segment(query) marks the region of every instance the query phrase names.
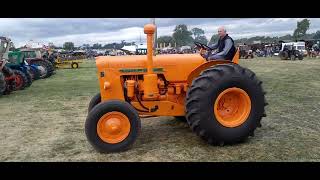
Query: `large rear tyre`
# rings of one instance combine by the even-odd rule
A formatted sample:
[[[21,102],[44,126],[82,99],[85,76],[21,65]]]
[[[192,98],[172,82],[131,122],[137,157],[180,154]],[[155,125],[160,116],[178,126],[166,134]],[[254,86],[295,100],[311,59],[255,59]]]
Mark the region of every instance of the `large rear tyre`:
[[[49,73],[48,77],[53,75],[55,70],[55,69],[51,62],[47,60],[43,60],[47,63],[48,71],[48,75]]]
[[[38,68],[41,73],[40,78],[46,78],[52,75],[52,73],[50,69],[50,65],[48,64],[49,63],[43,60],[35,60],[37,61],[33,61],[32,64],[39,66]]]
[[[202,72],[200,76],[195,79],[192,84],[187,93],[186,112],[187,121],[193,131],[199,136],[210,144],[218,145],[238,143],[244,141],[249,136],[253,136],[255,129],[261,125],[260,120],[266,116],[264,107],[267,105],[264,95],[265,95],[261,85],[262,81],[258,80],[253,72],[236,64],[225,64],[221,65],[217,65]]]
[[[175,116],[176,119],[182,122],[187,122],[186,117],[184,116]]]
[[[22,90],[26,88],[27,87],[28,79],[27,77],[22,71],[18,70],[13,70],[13,71],[15,75],[15,79],[16,85],[15,90]]]
[[[4,93],[4,94],[8,95],[9,94],[16,89],[15,75],[12,69],[6,66],[4,66],[2,70],[3,73],[5,77],[6,85],[6,89]]]
[[[280,59],[282,60],[286,60],[290,57],[289,56],[288,52],[284,51],[280,51],[279,54]]]
[[[93,147],[100,152],[116,152],[128,150],[132,146],[136,140],[140,132],[141,128],[141,124],[139,116],[136,110],[128,103],[124,101],[114,100],[109,100],[111,101],[102,102],[95,106],[89,113],[86,120],[85,125],[85,130],[86,136],[88,140]]]
[[[27,78],[27,80],[26,87],[30,87],[32,83],[33,79],[32,81],[32,73],[31,75],[30,70],[27,70],[27,72],[25,74]]]
[[[0,71],[0,95],[1,97],[4,93],[6,89],[6,83],[4,73],[3,75],[2,71]]]

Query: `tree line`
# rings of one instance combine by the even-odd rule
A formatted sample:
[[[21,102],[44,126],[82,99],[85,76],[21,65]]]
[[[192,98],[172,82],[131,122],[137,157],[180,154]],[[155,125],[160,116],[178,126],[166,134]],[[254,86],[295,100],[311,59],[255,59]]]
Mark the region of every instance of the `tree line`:
[[[209,40],[206,38],[204,30],[200,28],[196,27],[189,30],[187,24],[181,24],[176,26],[174,30],[172,35],[161,36],[156,39],[157,44],[163,44],[166,46],[168,46],[170,42],[171,46],[177,45],[177,47],[186,46],[192,46],[194,41],[196,41],[205,44],[211,44],[218,41],[219,37],[218,34],[213,34]],[[292,35],[290,34],[278,37],[278,36],[274,37],[266,36],[258,36],[247,38],[235,39],[235,43],[243,43],[250,44],[256,41],[260,41],[266,43],[272,43],[282,41],[294,41],[306,39],[320,39],[320,32],[319,30],[315,33],[308,34],[307,32],[310,26],[310,20],[306,19],[297,22],[297,26]],[[119,43],[111,43],[103,45],[98,43],[94,44],[91,46],[88,44],[81,45],[86,49],[119,49],[125,46],[131,45],[135,45],[135,42],[126,42],[123,40]],[[63,45],[63,49],[70,50],[76,49],[73,42],[65,42]]]

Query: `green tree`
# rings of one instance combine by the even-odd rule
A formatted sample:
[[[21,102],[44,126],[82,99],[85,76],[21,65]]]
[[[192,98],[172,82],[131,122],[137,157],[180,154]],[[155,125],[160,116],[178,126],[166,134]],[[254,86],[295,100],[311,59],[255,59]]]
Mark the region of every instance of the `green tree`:
[[[74,48],[74,43],[72,42],[65,42],[63,45],[63,49],[68,50],[73,50]]]
[[[203,36],[196,37],[195,40],[195,41],[203,44],[207,44],[208,42],[207,38],[203,35]]]
[[[301,38],[306,35],[306,33],[310,26],[310,20],[306,19],[301,20],[303,21],[298,21],[297,23],[297,27],[294,31],[293,36],[295,40],[297,40]]]
[[[102,44],[96,43],[94,44],[93,44],[92,48],[95,49],[102,49]]]
[[[219,40],[219,38],[218,34],[214,34],[214,36],[213,34],[209,42],[209,45],[211,45],[215,43]]]
[[[320,31],[318,30],[313,37],[313,39],[320,39]]]
[[[193,37],[196,42],[201,42],[199,43],[207,44],[208,42],[207,38],[203,35],[205,34],[204,30],[203,30],[199,28],[194,28],[190,31],[193,33]]]
[[[171,46],[173,46],[175,41],[174,40],[172,36],[159,36],[161,37],[157,38],[157,44],[161,44],[164,43],[166,47],[167,46],[168,46],[170,42]]]
[[[199,36],[204,36],[205,33],[204,30],[203,30],[199,28],[193,28],[191,31],[193,34],[194,39],[201,37]]]
[[[174,30],[173,37],[174,40],[177,44],[177,46],[181,46],[194,44],[193,43],[192,32],[188,31],[187,25],[183,24],[179,24],[181,25],[177,25]]]

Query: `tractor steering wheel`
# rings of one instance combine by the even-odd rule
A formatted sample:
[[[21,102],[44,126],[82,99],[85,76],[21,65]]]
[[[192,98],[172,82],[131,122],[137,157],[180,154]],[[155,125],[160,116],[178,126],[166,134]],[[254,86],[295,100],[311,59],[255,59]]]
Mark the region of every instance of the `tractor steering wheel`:
[[[209,51],[213,50],[213,49],[206,45],[198,42],[194,42],[194,43],[199,49],[203,49]]]

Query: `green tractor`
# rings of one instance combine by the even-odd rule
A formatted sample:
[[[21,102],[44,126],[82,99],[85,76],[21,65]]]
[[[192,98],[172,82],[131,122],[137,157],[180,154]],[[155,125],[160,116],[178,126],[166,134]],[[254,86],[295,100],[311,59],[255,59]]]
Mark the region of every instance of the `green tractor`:
[[[32,82],[32,75],[30,66],[26,65],[24,60],[23,55],[20,51],[9,51],[8,54],[8,62],[5,66],[10,68],[14,70],[13,71],[15,75],[16,86],[15,90],[22,90],[26,88],[27,87],[31,86]]]

